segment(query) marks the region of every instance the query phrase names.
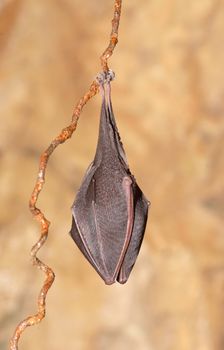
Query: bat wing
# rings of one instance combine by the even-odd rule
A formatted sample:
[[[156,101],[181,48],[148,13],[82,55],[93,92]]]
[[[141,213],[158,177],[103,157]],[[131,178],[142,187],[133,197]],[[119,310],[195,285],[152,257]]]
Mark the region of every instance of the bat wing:
[[[100,248],[97,236],[97,232],[96,219],[94,209],[94,197],[95,195],[94,176],[97,167],[92,164],[89,167],[87,171],[81,186],[77,194],[75,202],[73,203],[72,210],[73,216],[71,229],[70,234],[73,239],[86,258],[97,271],[101,276],[106,274],[104,267],[102,263]]]
[[[90,263],[107,284],[111,284],[115,282],[124,283],[126,282],[136,260],[144,234],[147,219],[148,203],[130,172],[121,140],[118,131],[112,109],[109,85],[105,86],[106,91],[106,99],[103,90],[103,99],[97,148],[94,160],[88,169],[85,176],[72,207],[72,212],[73,216],[70,234],[84,255]]]
[[[133,185],[134,210],[134,221],[133,228],[130,241],[119,272],[117,279],[118,282],[123,284],[127,281],[138,256],[144,236],[148,215],[148,208],[150,205],[150,203],[145,197],[141,190],[135,182]]]
[[[116,281],[126,252],[127,251],[132,232],[134,215],[133,214],[133,196],[131,184],[131,179],[125,176],[121,183],[109,179],[101,174],[101,168],[93,167],[89,169],[87,176],[84,179],[72,208],[73,215],[72,226],[70,233],[79,248],[90,263],[104,280],[106,284],[111,284]],[[107,188],[106,194],[102,189]]]

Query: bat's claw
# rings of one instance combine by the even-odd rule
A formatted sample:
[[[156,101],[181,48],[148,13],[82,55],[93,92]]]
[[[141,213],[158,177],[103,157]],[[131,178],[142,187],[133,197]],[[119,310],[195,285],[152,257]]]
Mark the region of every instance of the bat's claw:
[[[110,83],[110,81],[112,81],[115,77],[115,73],[110,69],[106,72],[101,72],[97,75],[96,79],[99,84],[100,85],[104,85],[106,83]]]

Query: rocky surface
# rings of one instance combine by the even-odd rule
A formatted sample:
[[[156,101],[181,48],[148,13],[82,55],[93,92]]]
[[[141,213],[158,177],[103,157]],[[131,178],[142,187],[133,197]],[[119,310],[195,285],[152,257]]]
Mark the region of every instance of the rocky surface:
[[[70,208],[83,175],[94,154],[97,137],[100,105],[100,96],[95,97],[84,110],[77,130],[72,139],[57,149],[49,163],[45,187],[38,203],[52,223],[48,240],[39,256],[55,270],[56,280],[48,296],[47,316],[39,326],[28,328],[21,339],[20,349],[127,350],[224,350],[223,318],[224,304],[224,151],[224,75],[223,71],[224,53],[224,3],[218,0],[178,1],[143,0],[139,2],[129,0],[124,2],[118,47],[110,63],[117,76],[113,84],[113,103],[117,121],[132,171],[152,203],[149,222],[142,250],[130,279],[126,285],[105,286],[77,249],[68,234],[71,222]],[[107,44],[112,14],[113,1],[73,0],[0,0],[0,113],[1,117],[0,138],[0,202],[0,349],[5,349],[16,324],[24,317],[36,311],[36,298],[44,276],[30,264],[29,251],[38,236],[38,227],[28,211],[28,200],[36,177],[39,156],[49,143],[70,120],[73,107],[100,69],[98,57]]]

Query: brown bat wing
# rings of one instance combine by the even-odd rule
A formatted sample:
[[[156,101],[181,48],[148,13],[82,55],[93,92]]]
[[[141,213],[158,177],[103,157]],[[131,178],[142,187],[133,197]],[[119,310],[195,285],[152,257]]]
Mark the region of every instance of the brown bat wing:
[[[72,208],[73,216],[72,227],[70,233],[75,242],[88,260],[104,280],[107,285],[115,282],[119,273],[131,236],[133,225],[133,197],[131,184],[131,180],[126,176],[121,183],[119,182],[106,184],[104,180],[106,177],[101,175],[101,170],[97,168],[89,171],[82,185]],[[107,187],[107,195],[102,191],[102,187]]]
[[[136,182],[133,185],[134,209],[134,223],[131,237],[129,245],[123,260],[122,266],[121,266],[117,280],[118,282],[123,284],[127,281],[136,261],[144,237],[145,229],[147,221],[148,213],[148,209],[150,204],[138,186]]]
[[[124,283],[126,282],[136,260],[144,234],[145,227],[147,219],[148,203],[130,172],[123,147],[120,138],[113,113],[110,98],[110,86],[107,82],[105,88],[102,84],[103,94],[103,99],[97,148],[94,160],[88,169],[77,195],[72,208],[73,219],[70,234],[87,259],[104,280],[106,284],[111,284],[115,282]],[[105,89],[107,94],[105,99]]]

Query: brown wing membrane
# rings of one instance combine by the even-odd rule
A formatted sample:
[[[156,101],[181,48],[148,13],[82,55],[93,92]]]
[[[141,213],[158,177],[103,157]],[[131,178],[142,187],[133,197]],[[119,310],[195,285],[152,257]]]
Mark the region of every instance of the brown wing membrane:
[[[117,281],[121,283],[126,282],[136,260],[144,234],[147,219],[148,203],[143,194],[137,185],[134,178],[131,174],[127,163],[125,154],[118,131],[112,109],[110,97],[110,85],[108,81],[104,81],[101,85],[103,99],[97,148],[94,160],[86,174],[79,190],[72,208],[73,219],[70,234],[86,258],[104,280],[106,284],[111,284]]]
[[[148,214],[148,209],[149,203],[136,183],[135,183],[133,187],[134,188],[133,192],[134,202],[134,224],[130,241],[129,246],[126,252],[118,277],[118,282],[123,284],[127,281],[139,253],[144,235]]]

